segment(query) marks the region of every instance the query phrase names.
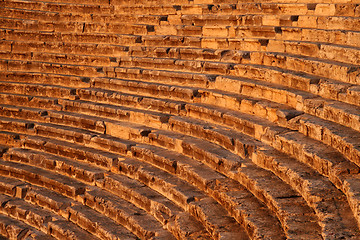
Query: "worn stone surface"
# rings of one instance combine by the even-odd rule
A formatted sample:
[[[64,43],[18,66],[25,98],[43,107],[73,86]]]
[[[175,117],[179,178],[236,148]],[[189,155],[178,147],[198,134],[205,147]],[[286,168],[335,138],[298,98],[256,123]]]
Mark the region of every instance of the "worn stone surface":
[[[110,0],[63,0],[55,2],[11,0],[2,0],[0,15],[0,238],[21,239],[220,239],[360,239],[360,212],[360,123],[360,49],[359,6],[357,0],[284,0],[280,1],[196,0]]]

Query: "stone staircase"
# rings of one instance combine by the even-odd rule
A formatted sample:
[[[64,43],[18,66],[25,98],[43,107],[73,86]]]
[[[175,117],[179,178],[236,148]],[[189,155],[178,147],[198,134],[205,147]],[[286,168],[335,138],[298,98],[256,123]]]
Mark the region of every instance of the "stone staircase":
[[[360,239],[360,32],[360,6],[357,0],[284,0],[280,1],[220,0],[64,0],[49,2],[34,0],[0,0],[0,239],[237,239]]]

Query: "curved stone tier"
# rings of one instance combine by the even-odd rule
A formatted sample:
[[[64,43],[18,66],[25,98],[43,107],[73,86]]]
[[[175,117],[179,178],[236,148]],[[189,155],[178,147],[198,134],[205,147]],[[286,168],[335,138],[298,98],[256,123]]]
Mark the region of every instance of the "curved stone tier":
[[[261,1],[247,0],[63,0],[46,2],[38,0],[0,0],[0,239],[157,239],[161,240],[178,239],[360,239],[360,6],[356,0],[265,0]]]

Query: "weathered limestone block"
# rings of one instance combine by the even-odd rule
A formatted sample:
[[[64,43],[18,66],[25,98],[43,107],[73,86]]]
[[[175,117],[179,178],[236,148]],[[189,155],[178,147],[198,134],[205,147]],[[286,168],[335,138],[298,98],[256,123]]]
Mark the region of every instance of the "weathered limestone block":
[[[127,239],[136,239],[138,238],[129,231],[120,225],[116,224],[115,222],[110,219],[91,209],[89,207],[78,204],[73,206],[68,207],[67,210],[69,213],[69,220],[80,226],[87,231],[103,239],[109,239],[114,240],[126,238]]]
[[[139,237],[141,238],[158,239],[173,239],[173,237],[168,231],[164,230],[160,224],[154,219],[148,216],[146,212],[119,198],[102,190],[94,189],[86,192],[84,197],[86,205],[98,211],[112,219],[118,223],[129,229]]]
[[[75,178],[89,183],[94,183],[98,179],[102,179],[104,176],[104,170],[75,161],[61,157],[49,154],[38,152],[33,150],[12,148],[4,155],[3,159],[10,161],[14,161],[19,162],[26,163],[46,169],[70,176]]]
[[[17,163],[2,161],[2,165],[1,174],[4,176],[10,176],[35,184],[42,186],[46,186],[46,187],[55,191],[66,195],[70,197],[75,197],[80,194],[82,194],[85,190],[85,185],[77,181],[64,176],[48,172],[48,171],[33,167]]]
[[[53,221],[48,223],[48,227],[51,234],[53,236],[56,238],[67,239],[73,239],[77,240],[86,239],[93,240],[97,239],[97,238],[85,231],[79,228],[73,226],[75,225],[73,224],[68,221],[63,220],[59,220],[57,221]]]

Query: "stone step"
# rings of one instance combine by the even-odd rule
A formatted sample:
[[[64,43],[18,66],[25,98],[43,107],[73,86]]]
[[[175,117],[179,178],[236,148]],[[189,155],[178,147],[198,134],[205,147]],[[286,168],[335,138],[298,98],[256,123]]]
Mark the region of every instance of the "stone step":
[[[147,161],[151,161],[155,162],[164,161],[159,159],[164,159],[165,157],[169,158],[171,155],[169,157],[169,154],[165,154],[165,150],[164,149],[160,149],[156,150],[158,148],[152,147],[147,147],[143,146],[139,145],[141,146],[135,146],[133,147],[133,151],[135,151],[135,156],[140,157]],[[180,159],[175,157],[177,155],[175,155],[171,157],[173,158],[171,159],[176,159],[176,161],[181,161],[177,164],[182,164],[179,167],[183,164],[181,160]],[[258,189],[255,193],[252,191],[256,196],[257,197],[259,197],[259,195],[262,190]],[[289,226],[290,223],[283,219],[284,220],[283,224],[287,226]],[[221,182],[229,184],[232,182],[227,180],[225,181],[220,181],[219,184]],[[268,200],[271,201],[270,199],[265,200],[262,196],[261,200],[266,202],[269,203]],[[189,156],[194,157],[199,160],[200,159],[199,154],[196,158],[193,154]],[[249,185],[242,181],[241,183],[245,185],[248,188]],[[288,230],[287,234],[291,234],[289,232],[292,230]],[[276,204],[282,205],[282,203],[278,203]],[[150,159],[155,158],[157,159],[152,160]],[[247,177],[251,178],[253,177],[249,176]],[[272,210],[276,212],[276,210],[272,209]],[[259,186],[260,188],[264,186]],[[282,217],[278,215],[278,217],[280,217],[281,218]],[[271,208],[269,205],[267,206]],[[270,196],[267,197],[271,198]],[[164,138],[163,141],[165,141]],[[294,218],[296,218],[295,215]],[[155,141],[157,140],[152,140]]]
[[[91,14],[93,15],[74,13],[63,13],[59,11],[53,11],[33,10],[13,8],[8,8],[6,7],[1,10],[0,17],[14,18],[21,19],[46,21],[59,22],[93,22],[112,23],[110,22],[119,23],[132,23],[145,24],[158,25],[163,23],[161,22],[167,22],[167,16],[157,15],[141,15],[119,14]]]
[[[227,29],[231,26],[245,26],[249,24],[253,26],[268,26],[319,29],[357,31],[357,19],[349,17],[336,17],[297,15],[275,15],[253,15],[251,14],[241,15],[214,15],[213,13],[208,15],[182,15],[180,18],[175,15],[141,15],[131,15],[130,17],[123,14],[109,15],[95,15],[82,17],[78,15],[73,16],[68,14],[64,16],[57,14],[45,12],[38,12],[36,15],[31,11],[33,19],[28,17],[23,19],[24,13],[18,17],[10,11],[5,10],[0,16],[0,21],[4,27],[10,28],[47,31],[55,32],[60,31],[65,33],[70,31],[75,32],[101,32],[117,33],[126,34],[139,34],[139,35],[156,33],[160,34],[164,33],[164,29],[175,29],[170,25],[179,25],[174,27],[178,32],[182,28],[180,25],[187,26],[197,26],[192,29],[201,29],[210,26],[222,26]],[[50,15],[39,19],[40,13]]]
[[[78,146],[74,147],[74,144],[68,144],[65,142],[55,140],[51,139],[46,139],[46,143],[44,139],[45,138],[42,138],[29,136],[25,138],[27,139],[22,139],[24,146],[33,146],[34,149],[44,148],[40,150],[51,152],[54,152],[53,148],[59,149],[59,147],[62,151],[56,154],[60,155],[64,155],[64,152],[68,151],[67,152],[71,151],[76,152],[79,147],[81,150],[81,146]],[[115,163],[113,168],[111,169],[115,169]],[[69,151],[70,146],[74,149],[70,149]],[[85,193],[85,196],[87,196],[87,193]],[[37,144],[37,146],[34,145]],[[91,150],[94,151],[94,149]],[[66,152],[65,155],[67,155]],[[117,172],[119,172],[118,169]],[[65,146],[66,148],[63,147]],[[88,149],[90,148],[85,148]]]
[[[85,33],[89,34],[100,33],[123,34],[136,35],[144,35],[153,34],[155,30],[154,25],[140,24],[130,24],[122,22],[121,23],[111,22],[113,23],[91,22],[78,22],[52,21],[54,22],[39,20],[32,20],[3,17],[0,17],[0,22],[3,28],[18,29],[25,29],[31,31],[36,31],[56,33],[58,32],[63,33]]]
[[[103,214],[129,229],[139,237],[143,238],[146,237],[149,239],[172,239],[173,237],[165,230],[155,220],[140,209],[129,203],[115,196],[95,187],[90,190],[90,187],[82,197],[81,202],[99,212]],[[10,195],[14,195],[19,196],[29,202],[36,206],[40,206],[46,209],[50,210],[68,219],[68,213],[67,208],[78,204],[72,200],[54,192],[40,187],[32,186],[23,182],[8,178],[0,177],[0,183],[7,190],[4,192],[10,192]],[[75,225],[64,220],[59,220],[47,223],[51,233],[57,237],[61,236],[63,237],[71,235],[71,231],[79,239],[86,237],[90,239],[94,239],[96,238],[81,230]]]
[[[21,199],[17,198],[10,197],[6,195],[0,194],[0,198],[1,206],[0,210],[2,214],[7,215],[15,219],[22,221],[31,226],[44,233],[48,233],[50,229],[49,224],[50,222],[59,221],[63,221],[66,220],[42,208],[28,203]]]
[[[104,178],[105,170],[96,167],[88,164],[72,160],[72,159],[62,157],[47,153],[43,153],[38,151],[28,149],[18,148],[11,148],[4,154],[2,158],[7,161],[23,163],[34,166],[43,168],[44,169],[74,178],[83,182],[85,182],[91,185],[95,183],[96,180]]]
[[[326,175],[330,175],[324,172],[320,172]],[[273,144],[277,144],[275,143],[270,143]],[[335,181],[334,178],[333,181]]]
[[[73,76],[69,75],[56,74],[36,72],[28,72],[0,71],[0,76],[2,81],[29,83],[29,82],[38,84],[64,86],[71,86],[75,88],[90,87],[90,78]]]
[[[352,178],[359,172],[359,168],[344,158],[341,154],[334,150],[317,141],[306,138],[305,136],[299,133],[286,130],[286,129],[273,126],[271,131],[270,124],[266,124],[265,128],[269,128],[264,136],[257,136],[257,128],[254,119],[249,121],[243,118],[242,127],[238,125],[236,127],[238,131],[254,137],[271,145],[280,151],[284,152],[291,155],[314,168],[320,173],[328,177],[333,183],[336,186],[344,192],[349,197],[351,197],[344,187],[347,183],[343,180],[347,178]],[[229,126],[236,126],[231,123],[231,118],[235,117],[235,114],[221,113],[218,108],[217,113],[209,111],[209,107],[206,107],[206,111],[207,115],[205,119],[208,121],[211,120],[218,123],[222,122]],[[201,115],[197,115],[194,110],[193,114],[189,115],[193,117],[202,119]],[[356,199],[349,199],[352,203]],[[263,125],[258,120],[257,124]],[[210,119],[213,113],[214,118]],[[266,136],[266,135],[272,132],[270,135]],[[230,118],[227,120],[228,115]]]
[[[190,104],[191,105],[188,104],[185,106],[189,109],[191,109],[193,107],[195,106],[193,106]],[[285,125],[287,125],[286,120],[287,122],[287,119],[283,120],[285,121]],[[50,115],[51,115],[51,114],[50,113]]]
[[[58,98],[75,99],[76,89],[77,88],[69,87],[57,86],[40,84],[15,82],[4,81],[0,81],[0,88],[2,93],[8,93],[32,96],[45,96],[43,97],[51,96],[51,98]]]
[[[152,161],[152,163],[179,176],[184,180],[194,185],[200,189],[208,192],[225,206],[229,206],[227,211],[238,212],[235,216],[238,222],[247,222],[248,226],[248,234],[252,233],[255,236],[280,236],[279,230],[273,230],[274,226],[274,219],[266,217],[273,214],[266,212],[264,207],[260,207],[256,200],[247,193],[247,199],[240,202],[248,201],[250,205],[247,204],[245,209],[240,206],[243,206],[235,201],[234,197],[237,196],[233,191],[238,191],[238,194],[245,194],[246,190],[234,182],[232,182],[218,174],[204,165],[178,154],[173,156],[176,160],[176,170],[173,170],[173,162],[166,163],[161,163],[165,159]],[[25,136],[20,138],[25,147],[29,147],[52,153],[54,152],[58,155],[80,159],[85,158],[82,156],[90,152],[94,152],[95,149],[80,146],[57,140],[33,136]],[[271,222],[273,223],[265,226],[272,226],[271,229],[263,227],[262,223],[259,227],[257,221],[252,220],[256,216],[257,219],[261,218],[263,222]],[[224,189],[220,187],[222,182],[225,182],[222,184],[231,184],[233,190],[229,193],[223,193]],[[125,171],[125,162],[131,159],[120,160],[118,167],[116,167],[117,171]],[[242,213],[242,211],[247,212],[249,207],[257,208],[252,210],[250,215]],[[129,171],[133,171],[137,169],[136,164],[133,169],[131,167]],[[213,187],[209,188],[215,180],[217,183]],[[75,155],[70,152],[82,152]],[[114,155],[112,159],[120,157]],[[90,158],[89,162],[94,162]],[[161,174],[157,174],[157,176],[162,176]],[[260,211],[255,209],[264,209]],[[160,150],[161,154],[164,150]],[[170,154],[165,158],[169,158]],[[151,161],[151,159],[147,159],[147,161]],[[141,165],[145,164],[143,161]],[[99,152],[103,151],[95,150]]]
[[[12,218],[8,216],[1,214],[0,215],[0,235],[2,235],[3,239],[31,239],[38,240],[42,239],[46,240],[55,239],[48,235],[43,233],[28,225],[18,220]]]
[[[106,89],[98,88],[87,88],[77,89],[77,95],[81,100],[100,103],[141,108],[153,111],[159,111],[165,113],[175,113],[179,114],[184,108],[186,102],[173,100],[168,100],[172,98],[178,98],[187,101],[192,101],[196,93],[196,89],[186,88],[174,86],[132,81],[128,81],[124,80],[114,81],[114,85],[110,83],[111,79],[101,79],[108,82],[108,84],[104,84]],[[105,90],[110,87],[112,89],[120,89],[121,91]],[[103,83],[101,80],[95,83],[96,85],[100,85]],[[137,93],[143,93],[140,95],[131,94],[136,92]],[[139,87],[143,91],[136,91]],[[171,93],[174,97],[170,95]],[[115,87],[111,87],[115,85]]]
[[[260,14],[267,13],[271,15],[279,15],[283,14],[294,15],[314,15],[345,16],[360,16],[356,11],[354,15],[354,10],[357,6],[355,1],[350,1],[324,0],[311,1],[311,3],[307,0],[297,1],[299,0],[277,1],[263,1],[260,6],[256,1],[245,1],[225,0],[227,1],[219,0],[194,0],[193,3],[198,4],[208,5],[208,8],[202,8],[202,12],[199,11],[198,14],[206,14],[213,13],[218,15],[232,13],[236,15],[246,14],[250,13],[255,14]],[[132,6],[136,4],[141,5],[155,5],[153,1],[130,1],[116,0],[123,5],[130,5]],[[175,3],[181,6],[186,4],[186,2],[182,2],[180,3]]]
[[[299,39],[295,41],[276,39],[273,40],[251,39],[244,39],[240,42],[235,39],[228,39],[226,45],[221,49],[215,50],[196,48],[184,48],[175,46],[170,48],[160,46],[166,43],[160,43],[156,46],[143,46],[139,47],[135,46],[130,47],[106,44],[76,43],[52,42],[47,41],[47,43],[29,40],[29,42],[17,41],[12,41],[2,40],[2,50],[7,51],[22,52],[32,50],[32,52],[37,52],[62,53],[70,51],[75,54],[82,54],[86,51],[87,54],[95,54],[100,56],[107,55],[112,58],[114,54],[125,56],[129,55],[143,57],[167,57],[179,59],[192,59],[205,60],[232,61],[239,62],[238,58],[247,56],[246,51],[257,52],[260,51],[285,53],[299,56],[300,55],[321,59],[327,59],[332,61],[343,62],[350,64],[359,64],[358,58],[355,57],[359,55],[359,49],[348,46],[337,45],[326,43],[304,42]],[[211,48],[211,43],[209,38],[204,38]],[[337,52],[337,58],[329,53]],[[235,59],[230,58],[233,55]],[[156,36],[148,36],[155,38]],[[245,51],[244,53],[238,51]]]
[[[282,222],[284,227],[291,223],[285,221],[289,221],[282,218],[284,217],[277,208],[283,208],[285,203],[277,200],[282,197],[274,197],[274,193],[256,179],[255,175],[251,175],[255,172],[260,175],[264,176],[265,174],[267,180],[272,179],[271,181],[278,181],[277,179],[264,172],[261,168],[258,168],[248,160],[242,160],[242,165],[232,170],[235,174],[233,177],[231,171],[219,171],[224,174],[236,179],[250,190],[253,194],[266,203],[268,207],[278,214],[278,216]],[[173,133],[167,134],[161,131],[149,134],[150,141],[154,144],[159,144],[168,148],[176,142],[181,146],[182,150],[177,150],[181,152],[181,153],[197,159],[211,166],[211,163],[206,162],[210,160],[214,160],[226,162],[230,157],[230,153],[224,158],[224,153],[220,153],[220,149],[195,139],[188,139]],[[323,234],[333,234],[327,230],[333,227],[327,223],[326,223],[327,220],[322,223],[324,227]],[[271,186],[276,186],[280,187],[283,183],[278,182],[271,184]],[[241,175],[244,174],[247,176],[239,180],[235,175]],[[297,202],[304,207],[308,203],[299,203],[304,200],[297,199]],[[267,192],[266,196],[261,194],[262,189]],[[276,191],[284,193],[284,190],[280,190]],[[317,210],[323,211],[320,206]],[[294,196],[298,194],[293,192]],[[139,148],[135,146],[131,148]],[[275,204],[277,207],[273,208]],[[256,191],[253,187],[257,188]],[[246,181],[251,181],[252,183],[248,182]],[[291,189],[288,186],[287,189]],[[250,169],[254,170],[249,171]],[[320,216],[324,213],[321,213]]]
[[[0,51],[0,57],[3,59],[15,60],[32,61],[59,63],[79,65],[83,65],[87,66],[98,67],[104,66],[105,67],[118,66],[119,59],[115,57],[92,56],[86,55],[61,54],[33,52],[21,53],[12,53],[4,51]]]
[[[324,143],[332,147],[343,154],[345,157],[360,167],[360,155],[359,150],[357,144],[359,137],[359,133],[350,128],[339,125],[329,121],[323,120],[307,114],[299,116],[288,122],[288,127],[301,133],[311,138]]]
[[[357,6],[353,0],[353,4],[349,4],[350,2],[343,3],[336,1],[326,4],[320,4],[325,1],[320,1],[319,4],[313,2],[309,3],[309,1],[287,1],[283,2],[275,1],[267,1],[258,6],[256,1],[241,1],[243,2],[235,1],[231,2],[227,1],[219,1],[195,0],[193,5],[185,5],[185,4],[176,6],[176,11],[185,14],[197,14],[201,15],[208,14],[227,14],[231,13],[237,15],[252,13],[256,14],[267,13],[274,15],[288,14],[295,15],[301,14],[304,15],[326,15],[335,16],[339,15],[352,16],[358,16],[360,14],[351,10],[346,8],[347,7],[355,9]],[[149,15],[157,13],[162,13],[166,14],[166,10],[171,14],[177,13],[169,6],[159,5],[156,9],[148,3],[141,4],[140,2],[136,2],[136,4],[123,4],[119,6],[115,6],[116,12],[128,12],[132,6],[134,14],[147,14]],[[345,6],[345,10],[343,10],[344,6]]]
[[[330,181],[311,168],[293,158],[272,149],[257,142],[251,142],[251,139],[241,134],[236,134],[233,130],[227,129],[201,121],[196,121],[188,119],[184,119],[179,117],[172,117],[169,123],[173,125],[172,130],[180,132],[182,134],[186,134],[202,138],[219,144],[227,149],[242,155],[248,155],[253,161],[253,162],[263,168],[269,169],[277,176],[290,185],[302,195],[310,206],[314,209],[321,220],[325,222],[324,227],[329,235],[335,226],[331,226],[328,221],[328,211],[323,205],[332,206],[335,198],[339,200],[338,206],[344,206],[336,210],[340,218],[333,222],[344,221],[353,224],[356,220],[352,217],[348,215],[351,211],[348,205],[346,197],[337,189],[333,185]],[[156,138],[161,139],[161,142],[154,140],[165,147],[171,148],[172,144],[162,144],[167,139],[172,139],[167,135],[163,136],[160,132]],[[177,145],[181,145],[181,138],[175,135],[170,142],[178,141]],[[151,139],[157,132],[148,134]],[[351,229],[351,227],[346,227],[342,226],[343,229]],[[332,195],[336,195],[337,197],[326,198]],[[352,206],[355,216],[357,212]],[[178,140],[173,140],[177,137]],[[356,232],[353,228],[353,233]]]
[[[205,232],[202,224],[196,221],[194,217],[190,216],[179,207],[157,192],[137,181],[124,176],[110,173],[105,176],[104,180],[98,182],[98,186],[126,200],[143,209],[154,216],[159,221],[167,225],[167,228],[172,229],[178,232],[180,236],[190,236],[214,237]],[[184,221],[187,221],[187,227],[184,228]],[[245,235],[241,236],[246,239]]]
[[[205,72],[214,74],[235,75],[239,75],[250,78],[256,77],[264,81],[264,77],[259,78],[260,75],[264,75],[264,71],[268,72],[273,71],[271,79],[265,78],[268,81],[283,84],[320,95],[324,97],[351,103],[358,104],[357,90],[358,86],[350,85],[358,82],[356,75],[357,73],[357,66],[346,65],[341,63],[321,61],[313,58],[305,58],[301,56],[282,55],[277,53],[251,52],[245,52],[251,57],[241,58],[242,64],[215,62],[182,60],[163,58],[123,57],[113,60],[114,66],[118,64],[124,67],[141,67],[157,69],[164,69],[180,71]],[[18,58],[17,55],[10,54],[16,59],[42,61],[49,61],[57,63],[80,63],[84,65],[92,64],[96,62],[101,66],[111,66],[111,58],[104,57],[105,62],[95,60],[88,56],[81,56],[75,55],[71,56],[47,54],[39,53],[41,54],[32,54],[25,58],[23,54]],[[284,76],[288,78],[288,82],[284,81]],[[244,75],[244,72],[253,72]],[[115,68],[113,71],[120,71]],[[311,69],[320,69],[315,71]]]
[[[36,61],[30,61],[12,60],[0,59],[0,66],[1,70],[17,71],[28,72],[40,72],[57,74],[74,75],[86,77],[93,76],[104,76],[103,69],[102,67],[90,66],[79,65],[63,64],[51,63]]]
[[[159,102],[147,100],[145,96],[153,97],[154,95],[161,100],[170,102],[170,99],[185,101],[185,106],[191,102],[198,103],[204,103],[218,106],[237,111],[240,110],[251,114],[255,111],[263,117],[276,122],[284,117],[289,119],[302,113],[291,108],[296,108],[298,103],[295,96],[287,95],[279,99],[279,95],[285,93],[283,88],[279,86],[278,89],[270,89],[276,91],[271,99],[271,95],[266,92],[268,85],[254,85],[258,82],[245,79],[237,79],[241,87],[235,88],[236,81],[232,85],[228,82],[221,84],[219,83],[225,78],[217,78],[219,85],[215,81],[214,89],[208,89],[194,88],[183,86],[166,85],[154,83],[129,80],[101,78],[93,78],[92,85],[97,89],[81,89],[77,91],[80,98],[96,102],[113,103],[112,98],[122,93],[121,92],[133,94],[141,94],[145,103],[150,102],[157,107]],[[254,98],[252,92],[247,90],[253,90],[255,86],[259,88],[264,87],[263,93],[270,101]],[[303,95],[302,98],[309,98],[309,95]],[[264,98],[259,92],[256,92],[257,95]],[[298,91],[293,91],[292,94],[300,93]],[[226,91],[215,90],[215,88],[222,89]],[[162,108],[168,109],[168,104]],[[225,92],[229,89],[233,93]],[[180,113],[184,114],[182,107]],[[236,94],[240,92],[246,95]],[[275,101],[280,102],[280,104],[273,102]],[[283,112],[280,115],[277,111]],[[291,105],[289,107],[283,104]],[[111,90],[109,94],[107,90]]]
[[[137,34],[147,36],[142,38],[143,41],[150,37],[149,33],[159,35],[167,35],[193,37],[218,38],[255,38],[272,39],[297,40],[319,42],[328,42],[328,40],[331,36],[336,34],[341,37],[332,40],[332,44],[347,45],[359,48],[360,44],[356,37],[360,34],[356,31],[350,31],[331,29],[320,29],[280,26],[255,26],[251,25],[245,26],[227,26],[226,28],[219,26],[197,26],[177,25],[159,26],[149,25],[145,26],[137,25],[144,30],[137,31],[135,25],[131,26],[123,25],[122,29],[127,32],[117,32],[120,34]],[[58,34],[52,33],[55,37],[68,39],[68,36],[78,36],[83,39],[90,35],[94,35],[94,32],[85,32],[91,29],[91,25],[83,24],[77,27],[78,32],[74,33],[70,32],[66,32]],[[4,27],[9,29],[23,31],[20,29],[25,29],[30,27],[23,27],[15,28],[22,22],[20,19],[18,25],[8,20]],[[38,24],[34,24],[33,28],[37,29]],[[35,34],[28,31],[31,36]],[[101,32],[100,36],[107,33]],[[54,31],[51,27],[48,31]],[[109,34],[113,34],[110,30]],[[159,36],[163,38],[165,36]]]
[[[308,114],[352,128],[358,131],[360,130],[358,122],[359,107],[354,105],[322,98],[312,94],[279,86],[274,84],[265,84],[260,81],[249,80],[245,79],[228,77],[217,77],[211,88],[219,89],[251,96],[255,95],[259,98],[263,98],[275,102],[287,105],[299,111],[302,111]],[[222,88],[226,85],[226,89]],[[316,111],[314,110],[316,105]]]
[[[48,123],[48,122],[57,124],[75,126],[81,127],[83,129],[87,129],[92,130],[99,133],[104,133],[106,129],[105,128],[104,122],[97,117],[94,117],[81,114],[74,113],[70,113],[55,111],[50,111],[46,112],[39,109],[34,108],[18,107],[2,105],[1,108],[2,111],[1,114],[3,116],[15,118],[21,118],[37,120],[38,121]]]
[[[1,160],[1,168],[0,172],[1,176],[5,176],[12,177],[17,179],[26,181],[30,183],[45,187],[52,190],[73,198],[76,198],[79,194],[83,194],[85,191],[86,185],[80,182],[65,176],[57,174],[51,173],[45,170],[31,166],[18,163]]]
[[[194,187],[174,176],[148,164],[131,159],[125,159],[118,162],[118,171],[123,174],[139,181],[157,191],[187,211],[191,213],[194,217],[198,216],[198,220],[208,227],[208,231],[214,236],[221,235],[220,232],[226,229],[227,234],[235,234],[235,232],[241,232],[242,225],[240,225],[228,215],[226,210],[216,201]],[[211,206],[210,210],[204,206],[205,203]]]
[[[37,136],[26,135],[22,135],[18,137],[21,141],[22,147],[36,150],[53,154],[64,157],[73,159],[79,162],[83,162],[98,166],[99,167],[104,168],[109,171],[116,166],[116,162],[118,161],[119,155],[115,154],[105,151],[88,147],[81,145],[75,144],[71,142],[65,142],[60,140],[49,138]],[[3,133],[4,135],[9,133]]]
[[[128,72],[129,70],[123,70],[122,68],[141,68],[143,72],[150,70],[167,71],[197,73],[195,72],[217,75],[232,76],[248,78],[253,78],[264,81],[283,85],[305,91],[310,91],[313,89],[317,89],[314,93],[319,93],[318,86],[320,77],[302,72],[284,68],[284,66],[267,66],[261,62],[255,62],[255,64],[246,60],[240,64],[217,62],[185,60],[181,60],[160,58],[122,57],[119,62],[120,68],[107,68],[105,70],[108,76],[114,75],[120,78],[127,78],[119,72]],[[342,81],[352,82],[351,76],[346,73],[347,79],[342,79]],[[135,79],[140,80],[140,78],[134,76]],[[268,73],[271,77],[265,77]]]
[[[256,78],[259,80],[263,80],[283,84],[303,90],[312,92],[319,95],[346,102],[353,103],[353,102],[357,104],[358,96],[357,86],[335,82],[328,79],[320,80],[316,77],[310,75],[306,77],[302,72],[301,74],[291,71],[283,72],[286,71],[275,67],[264,67],[260,65],[245,64],[243,65],[238,64],[234,65],[231,64],[232,68],[235,68],[235,71],[229,70],[235,75],[239,75],[250,78]],[[121,77],[127,76],[130,71],[132,72],[131,78],[141,79],[136,75],[140,74],[142,76],[149,72],[150,74],[149,78],[153,78],[151,77],[158,72],[145,69],[141,70],[134,68],[121,69],[115,68],[107,69],[106,67],[107,75],[113,75]],[[201,76],[202,75],[197,75],[190,76],[193,74],[184,73],[170,72],[161,70],[161,75],[166,75],[183,77],[192,78]],[[349,81],[358,81],[352,77],[349,76]],[[287,82],[284,81],[284,76],[288,74]],[[269,76],[268,71],[273,71],[273,75]],[[229,77],[219,77],[221,79],[229,79]],[[217,63],[216,68],[218,68],[222,65]],[[138,74],[134,74],[133,70],[137,70]],[[152,64],[152,67],[157,67],[157,64]],[[20,62],[15,61],[14,63],[20,63],[24,65]],[[133,66],[136,62],[135,63],[131,63]],[[141,65],[145,65],[142,62]],[[126,76],[124,73],[125,70]]]
[[[77,103],[78,108],[72,108],[67,105],[59,105],[60,100],[45,99],[36,97],[32,98],[29,105],[27,96],[21,96],[0,94],[1,103],[15,104],[18,106],[0,104],[2,111],[0,115],[7,117],[30,119],[37,120],[41,122],[52,123],[64,125],[65,124],[102,133],[106,132],[108,134],[121,137],[120,125],[125,125],[116,121],[118,120],[125,121],[130,121],[154,127],[166,128],[169,118],[173,115],[167,115],[167,118],[160,118],[161,123],[157,123],[153,121],[159,117],[155,111],[144,119],[139,114],[139,108],[158,111],[183,116],[189,113],[183,109],[191,109],[192,103],[181,103],[166,101],[161,99],[143,98],[140,104],[126,101],[124,105],[130,105],[126,109],[129,113],[130,117],[120,118],[121,114],[115,111],[111,116],[106,108],[100,108],[102,102],[108,104],[106,96],[103,99],[98,93],[98,98],[92,99],[96,103],[82,101],[82,102],[70,102],[72,105]],[[229,98],[225,100],[233,100],[235,104],[227,103],[215,103],[216,97],[212,98],[206,95],[205,97],[197,102],[215,104],[219,107],[225,107],[236,111],[241,110],[242,112],[262,117],[281,124],[287,127],[288,120],[303,113],[285,107],[285,106],[265,101],[261,101],[254,99],[240,98],[236,95],[233,99]],[[86,106],[89,108],[82,111],[81,104],[83,102],[82,106]],[[38,108],[55,109],[53,110],[42,110]],[[30,106],[35,108],[23,107],[21,105]],[[112,105],[105,105],[114,108],[118,107]],[[90,109],[98,109],[95,113]],[[141,133],[136,136],[142,137]],[[124,109],[120,104],[119,108]],[[111,100],[110,104],[114,104]],[[117,100],[115,104],[119,104]],[[56,104],[54,108],[53,102]],[[129,135],[134,135],[134,132]]]
[[[2,7],[13,8],[33,10],[50,11],[56,11],[72,13],[86,14],[93,13],[112,13],[114,8],[114,7],[107,4],[105,5],[99,5],[98,3],[94,4],[82,3],[78,3],[72,2],[71,4],[64,2],[53,2],[33,1],[13,0],[9,1],[7,0],[2,2]]]
[[[115,222],[99,213],[94,211],[90,208],[81,204],[78,204],[73,206],[69,206],[67,210],[69,215],[69,220],[80,226],[101,239],[139,239],[128,230],[123,227]]]
[[[69,52],[73,54],[83,55],[85,52],[89,56],[95,56],[93,57],[104,56],[109,57],[110,59],[114,58],[114,55],[120,56],[124,55],[128,55],[129,50],[128,46],[117,45],[113,44],[104,44],[73,42],[61,42],[47,41],[46,43],[41,41],[30,41],[32,40],[25,41],[21,41],[1,40],[1,51],[11,51],[14,53],[20,53],[29,52],[38,53],[40,57],[42,53],[48,53],[59,54]]]
[[[305,28],[328,29],[338,29],[356,31],[358,30],[357,23],[359,19],[347,16],[320,16],[313,13],[308,14],[305,12],[301,12],[300,8],[307,4],[292,4],[293,9],[286,9],[286,6],[282,9],[283,13],[276,13],[276,15],[271,14],[263,9],[263,11],[255,14],[251,13],[251,8],[246,12],[240,15],[236,15],[237,9],[227,15],[206,14],[200,15],[182,15],[180,22],[185,25],[206,26],[235,26],[251,24],[257,26],[277,26],[298,27]],[[252,6],[254,6],[249,4],[244,4],[240,7]]]
[[[63,34],[63,35],[58,34],[52,35],[39,33],[37,34],[16,30],[4,30],[2,35],[4,39],[24,41],[26,35],[30,36],[27,39],[33,42],[37,39],[43,46],[43,41],[60,42],[69,45],[67,42],[86,44],[86,50],[88,45],[101,43],[112,44],[118,44],[123,43],[126,45],[136,45],[135,41],[141,42],[144,45],[152,46],[181,47],[183,43],[187,47],[217,48],[224,49],[237,49],[245,51],[261,51],[266,47],[267,51],[276,52],[286,52],[291,54],[304,55],[338,61],[343,61],[352,64],[358,64],[358,61],[359,49],[348,46],[337,45],[326,43],[306,42],[306,40],[301,41],[297,38],[295,41],[280,39],[269,39],[265,40],[256,38],[252,39],[247,38],[240,40],[229,38],[230,39],[212,38],[204,38],[200,39],[184,37],[177,37],[173,36],[169,37],[161,36],[135,36],[134,40],[131,44],[130,36],[123,35],[119,37],[109,35],[108,41],[106,41],[106,35],[97,34],[92,36],[96,41],[92,41],[89,35],[83,36],[79,43],[76,39],[76,35]],[[101,53],[108,52],[110,53],[114,51],[118,52],[123,50],[110,50],[105,44],[99,44],[96,48],[102,48]],[[14,50],[25,48],[18,44],[14,46]],[[21,33],[22,38],[18,38],[15,33]],[[333,55],[329,54],[335,51],[340,54]],[[118,41],[113,41],[114,38]]]
[[[85,192],[84,199],[85,204],[90,207],[111,218],[118,223],[125,226],[142,239],[176,239],[170,233],[169,231],[163,229],[163,228],[155,219],[151,217],[144,211],[132,205],[118,197],[105,191],[94,188],[94,189]]]
[[[93,34],[61,33],[47,33],[37,32],[22,30],[10,29],[6,29],[2,28],[0,31],[0,35],[2,39],[7,40],[33,41],[37,41],[48,42],[46,41],[56,42],[93,43],[93,44],[102,43],[118,45],[139,45],[142,41],[142,36],[130,35],[106,34]],[[176,46],[179,45],[178,40],[175,36],[171,43]],[[200,45],[200,39],[196,39],[198,40],[190,46]],[[188,39],[185,44],[181,43],[180,45],[185,45],[190,42],[191,39]]]

